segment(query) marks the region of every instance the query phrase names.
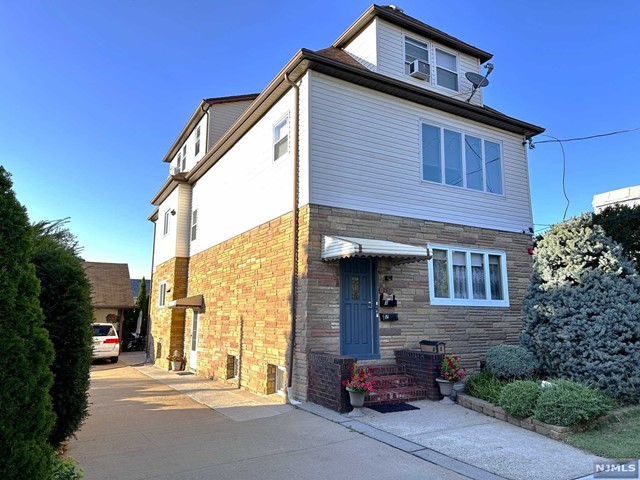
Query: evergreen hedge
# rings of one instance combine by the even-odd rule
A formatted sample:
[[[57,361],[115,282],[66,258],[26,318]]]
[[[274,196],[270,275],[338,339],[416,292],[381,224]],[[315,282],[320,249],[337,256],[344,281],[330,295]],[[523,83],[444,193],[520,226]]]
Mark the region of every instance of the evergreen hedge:
[[[605,414],[615,406],[614,402],[600,391],[575,382],[564,380],[551,380],[552,386],[541,388],[534,411],[534,418],[543,422],[555,425],[568,426],[589,422]]]
[[[44,325],[54,346],[55,356],[51,369],[54,375],[54,382],[50,391],[56,416],[56,421],[49,438],[51,445],[57,446],[67,439],[79,429],[88,412],[88,394],[90,383],[90,373],[92,350],[92,326],[93,311],[90,294],[91,288],[78,254],[78,248],[75,238],[64,226],[64,220],[55,222],[42,222],[34,225],[34,251],[32,259],[41,285],[39,300],[44,313],[45,320]]]
[[[53,377],[49,367],[53,358],[53,349],[47,333],[43,326],[43,314],[38,302],[39,287],[34,268],[30,261],[32,250],[31,233],[25,208],[16,200],[9,174],[0,165],[0,210],[2,217],[0,224],[0,329],[5,360],[2,367],[0,391],[0,476],[3,480],[24,479],[34,480],[47,479],[50,471],[53,452],[47,441],[54,419],[49,392]]]
[[[534,254],[534,266],[530,286],[524,301],[524,329],[521,336],[521,344],[535,355],[543,375],[576,381],[598,387],[624,402],[638,402],[640,398],[640,278],[632,262],[625,257],[620,246],[606,236],[601,226],[593,224],[590,215],[586,214],[554,226],[538,241]]]
[[[517,418],[527,418],[533,416],[538,398],[542,389],[538,381],[528,380],[519,380],[508,384],[503,388],[500,396],[499,405],[509,414]]]
[[[505,379],[522,379],[532,377],[537,369],[537,362],[535,356],[529,351],[523,347],[505,344],[501,344],[493,347],[488,350],[486,356],[486,369],[500,378]]]

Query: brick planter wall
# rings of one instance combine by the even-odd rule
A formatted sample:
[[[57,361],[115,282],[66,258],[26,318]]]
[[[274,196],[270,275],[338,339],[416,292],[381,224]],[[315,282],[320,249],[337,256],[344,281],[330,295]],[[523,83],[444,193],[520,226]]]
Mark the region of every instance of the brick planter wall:
[[[415,377],[417,385],[423,388],[427,391],[427,397],[432,400],[439,400],[443,398],[440,394],[439,388],[435,379],[440,376],[440,366],[444,358],[445,354],[438,354],[419,351],[421,350],[395,350],[396,363],[405,367],[406,373]]]
[[[342,380],[349,380],[351,373],[348,367],[356,363],[356,358],[324,353],[312,352],[308,354],[308,385],[307,400],[314,403],[318,404],[341,413],[347,412],[351,410],[348,392],[342,386]]]

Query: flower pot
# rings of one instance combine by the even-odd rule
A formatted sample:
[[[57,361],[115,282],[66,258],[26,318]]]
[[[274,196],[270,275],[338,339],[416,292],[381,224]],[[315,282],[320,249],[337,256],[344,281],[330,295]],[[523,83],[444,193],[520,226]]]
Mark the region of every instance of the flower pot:
[[[437,382],[442,396],[447,397],[451,395],[453,388],[453,382],[440,378],[436,378],[436,382]]]
[[[171,366],[172,370],[177,371],[181,370],[182,368],[182,362],[175,361],[171,361]]]
[[[365,393],[357,391],[354,390],[348,387],[345,389],[348,391],[350,398],[350,402],[353,407],[362,407],[364,403],[365,397]]]

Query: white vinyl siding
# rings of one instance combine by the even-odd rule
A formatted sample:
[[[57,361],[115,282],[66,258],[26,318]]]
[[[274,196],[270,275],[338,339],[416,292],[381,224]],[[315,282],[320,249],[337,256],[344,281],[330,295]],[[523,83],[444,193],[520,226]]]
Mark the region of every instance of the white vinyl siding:
[[[433,257],[428,263],[429,273],[429,294],[432,305],[469,306],[488,306],[509,307],[509,302],[505,251],[487,251],[480,249],[466,248],[454,246],[428,245]]]
[[[423,180],[502,195],[503,191],[501,145],[497,142],[479,138],[473,135],[426,123],[421,126],[422,137],[421,141],[422,149]]]
[[[178,186],[159,207],[159,217],[156,223],[156,231],[154,249],[154,268],[163,263],[175,257],[188,257],[190,252],[191,197],[192,186],[187,184],[179,184]],[[169,221],[169,232],[164,236],[164,220],[168,217]],[[175,210],[175,215],[170,214]]]
[[[376,71],[377,59],[377,43],[376,34],[378,19],[376,18],[345,47],[344,50],[360,63],[372,71]]]
[[[253,101],[239,101],[212,105],[209,109],[208,113],[209,117],[208,138],[206,142],[207,148],[207,152],[224,134],[229,128],[240,116]]]
[[[527,230],[532,224],[526,154],[522,142],[522,137],[361,87],[314,72],[311,77],[310,120],[310,156],[312,160],[310,175],[310,202],[315,204],[516,232]],[[424,122],[438,126],[445,125],[450,129],[478,139],[492,139],[501,143],[503,195],[489,195],[485,192],[429,182],[422,181],[421,127]]]
[[[291,129],[293,135],[293,90],[288,91],[209,171],[194,184],[192,204],[199,206],[197,238],[191,244],[190,255],[194,255],[257,226],[290,212],[292,208],[293,184],[292,179],[293,163],[292,155],[285,155],[277,161],[273,162],[273,127],[289,113]],[[308,202],[308,179],[307,154],[308,150],[307,101],[308,95],[306,75],[300,85],[300,130],[299,149],[301,158],[300,165],[300,206]],[[202,208],[203,204],[217,208]]]
[[[417,86],[465,101],[471,93],[472,85],[463,74],[469,72],[480,73],[480,61],[472,56],[459,52],[454,52],[439,43],[404,30],[383,20],[377,20],[377,72]],[[413,39],[428,45],[432,75],[430,82],[408,76],[405,72],[405,38]],[[438,85],[436,78],[438,72],[434,72],[436,57],[436,49],[449,53],[455,53],[457,58],[458,84],[458,91]],[[482,105],[482,89],[479,89],[471,100],[471,104]]]

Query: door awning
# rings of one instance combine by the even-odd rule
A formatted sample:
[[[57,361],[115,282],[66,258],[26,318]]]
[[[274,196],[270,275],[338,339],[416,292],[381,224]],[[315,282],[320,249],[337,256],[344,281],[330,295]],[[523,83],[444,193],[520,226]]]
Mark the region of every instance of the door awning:
[[[322,260],[327,261],[338,260],[343,258],[358,257],[367,257],[390,258],[394,264],[400,264],[418,262],[431,259],[431,257],[427,248],[399,243],[383,240],[358,238],[352,237],[323,235],[322,244]]]
[[[172,301],[168,303],[168,308],[201,308],[204,304],[203,295],[197,295],[178,299]]]

